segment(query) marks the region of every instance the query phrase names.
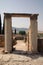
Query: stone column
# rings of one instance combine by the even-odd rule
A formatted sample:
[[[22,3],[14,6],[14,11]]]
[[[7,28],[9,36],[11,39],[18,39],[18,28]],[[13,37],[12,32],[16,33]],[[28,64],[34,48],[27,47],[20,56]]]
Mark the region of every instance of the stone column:
[[[37,52],[37,31],[38,33],[37,26],[37,15],[34,15],[30,17],[30,24],[29,37],[29,51],[33,52]]]
[[[29,51],[29,33],[28,31],[27,36],[26,47],[26,51]]]
[[[12,52],[12,25],[10,24],[12,24],[11,20],[11,16],[7,15],[5,17],[5,52],[9,52],[7,53]]]

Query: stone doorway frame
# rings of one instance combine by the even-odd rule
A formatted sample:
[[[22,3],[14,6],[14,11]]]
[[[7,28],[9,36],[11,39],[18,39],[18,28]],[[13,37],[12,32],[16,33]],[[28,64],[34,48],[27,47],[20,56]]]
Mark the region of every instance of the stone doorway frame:
[[[4,17],[5,27],[5,52],[9,52],[7,53],[12,52],[12,26],[11,17],[25,17],[23,18],[28,17],[30,18],[30,23],[29,36],[29,51],[32,52],[37,52],[38,51],[37,48],[37,35],[38,31],[37,24],[37,20],[38,14],[33,14],[21,13],[4,13]]]

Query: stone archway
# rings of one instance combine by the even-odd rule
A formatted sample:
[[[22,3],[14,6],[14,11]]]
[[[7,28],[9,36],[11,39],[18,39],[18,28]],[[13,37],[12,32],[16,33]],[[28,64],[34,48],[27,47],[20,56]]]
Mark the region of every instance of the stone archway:
[[[37,18],[38,14],[30,14],[18,13],[4,13],[4,17],[5,25],[5,52],[11,52],[12,50],[12,28],[11,23],[12,25],[11,21],[11,17],[30,17],[30,24],[29,37],[29,51],[32,52],[37,52],[37,31],[38,33],[37,26]]]

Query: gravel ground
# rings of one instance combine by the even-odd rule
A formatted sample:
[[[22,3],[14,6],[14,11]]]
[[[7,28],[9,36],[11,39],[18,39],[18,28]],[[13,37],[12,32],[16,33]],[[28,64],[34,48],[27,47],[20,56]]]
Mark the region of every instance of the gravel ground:
[[[21,44],[21,41],[18,41],[18,43],[20,43],[15,46],[16,48],[17,49],[10,54],[4,54],[0,52],[0,65],[43,65],[43,54],[38,54],[40,53],[34,54],[30,54],[25,51],[26,48],[25,45]],[[1,47],[0,50],[3,50]],[[22,45],[19,45],[20,44]],[[21,47],[20,48],[20,46],[21,46]],[[21,51],[21,49],[22,49],[22,50]]]

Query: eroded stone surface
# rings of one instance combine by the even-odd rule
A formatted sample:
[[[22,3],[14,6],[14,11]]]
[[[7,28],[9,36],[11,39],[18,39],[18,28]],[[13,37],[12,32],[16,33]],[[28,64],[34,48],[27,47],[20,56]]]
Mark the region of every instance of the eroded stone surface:
[[[43,65],[43,56],[35,54],[31,55],[33,54],[29,55],[21,55],[15,54],[11,53],[13,54],[0,54],[0,65]]]

